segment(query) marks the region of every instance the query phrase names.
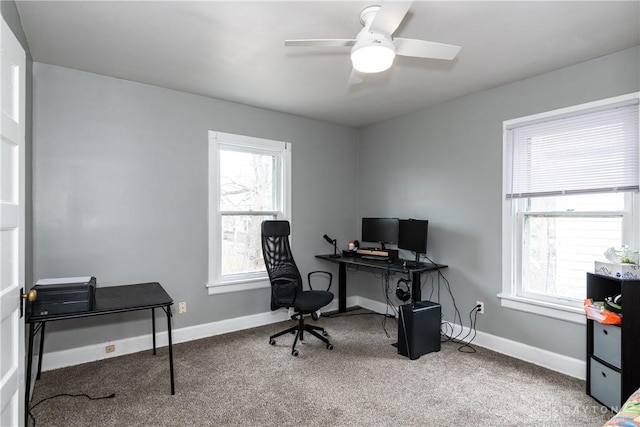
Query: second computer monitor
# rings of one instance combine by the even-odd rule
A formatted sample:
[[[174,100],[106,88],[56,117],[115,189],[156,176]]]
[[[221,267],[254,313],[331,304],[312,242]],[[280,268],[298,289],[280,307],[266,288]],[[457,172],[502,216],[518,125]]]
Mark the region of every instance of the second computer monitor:
[[[423,220],[409,219],[407,220],[399,220],[399,227],[398,248],[413,251],[416,255],[416,262],[419,262],[420,254],[426,254],[427,250],[428,220]]]
[[[380,244],[383,249],[385,244],[394,244],[398,243],[399,222],[399,218],[362,218],[362,235],[361,240],[364,242],[375,243]]]

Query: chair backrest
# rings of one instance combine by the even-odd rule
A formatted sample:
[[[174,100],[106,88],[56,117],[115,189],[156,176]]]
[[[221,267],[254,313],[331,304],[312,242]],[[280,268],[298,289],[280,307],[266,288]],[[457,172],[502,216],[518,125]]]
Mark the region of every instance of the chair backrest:
[[[271,296],[271,310],[275,310],[281,307],[290,307],[293,303],[297,292],[301,292],[303,283],[302,279],[292,254],[289,241],[290,229],[290,225],[288,221],[284,220],[269,220],[263,222],[261,228],[261,235],[262,249],[265,265],[271,284],[272,291]]]

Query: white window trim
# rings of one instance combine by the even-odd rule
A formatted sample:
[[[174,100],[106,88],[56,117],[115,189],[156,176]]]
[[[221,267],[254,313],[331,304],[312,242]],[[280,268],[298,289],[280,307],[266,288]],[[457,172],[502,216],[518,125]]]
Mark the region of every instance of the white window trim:
[[[552,303],[539,300],[516,296],[514,291],[514,294],[501,293],[497,295],[501,300],[502,307],[553,318],[580,324],[586,324],[586,316],[583,308],[571,307]]]
[[[271,287],[266,271],[262,274],[248,275],[240,278],[222,279],[218,277],[220,257],[219,257],[221,237],[219,230],[219,150],[221,146],[271,151],[282,154],[282,182],[283,186],[281,197],[282,210],[277,213],[277,218],[291,220],[291,143],[213,131],[208,131],[208,138],[208,267],[208,281],[206,285],[209,295],[237,292],[266,288]]]
[[[586,324],[586,318],[583,307],[572,307],[520,296],[517,295],[515,272],[513,268],[512,255],[516,245],[520,245],[520,236],[514,236],[514,228],[512,224],[512,201],[506,199],[502,196],[502,292],[497,295],[500,299],[502,307],[580,324]],[[507,146],[507,128],[515,124],[542,120],[560,115],[593,108],[602,107],[621,102],[640,99],[640,91],[620,96],[569,107],[506,121],[503,124],[503,161]],[[503,178],[503,184],[502,195],[506,193],[508,178],[504,164],[502,168]],[[634,196],[634,209],[638,212],[638,201],[640,197]],[[634,236],[639,235],[635,229],[637,222],[634,218]]]

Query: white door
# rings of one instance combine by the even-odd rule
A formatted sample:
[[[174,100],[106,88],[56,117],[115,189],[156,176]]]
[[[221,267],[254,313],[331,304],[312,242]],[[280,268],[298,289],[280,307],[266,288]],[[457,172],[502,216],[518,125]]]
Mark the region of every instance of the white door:
[[[0,127],[0,412],[0,426],[15,426],[24,425],[24,321],[21,317],[21,289],[24,285],[24,258],[25,248],[24,230],[25,216],[24,205],[25,191],[24,187],[25,177],[24,141],[25,133],[25,53],[3,18],[0,36],[0,92],[1,104]]]

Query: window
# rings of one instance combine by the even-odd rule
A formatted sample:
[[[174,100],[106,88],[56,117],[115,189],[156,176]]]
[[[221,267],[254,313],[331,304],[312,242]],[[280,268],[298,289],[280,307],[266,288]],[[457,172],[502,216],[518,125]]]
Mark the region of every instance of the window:
[[[209,294],[246,290],[269,286],[262,255],[260,233],[262,221],[270,219],[290,219],[290,190],[291,148],[289,143],[209,131]]]
[[[638,93],[504,122],[503,279],[502,306],[584,323],[582,305],[586,292],[586,272],[594,270],[594,260],[602,259],[606,248],[626,245],[638,249],[639,237],[638,213],[639,165]]]

